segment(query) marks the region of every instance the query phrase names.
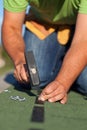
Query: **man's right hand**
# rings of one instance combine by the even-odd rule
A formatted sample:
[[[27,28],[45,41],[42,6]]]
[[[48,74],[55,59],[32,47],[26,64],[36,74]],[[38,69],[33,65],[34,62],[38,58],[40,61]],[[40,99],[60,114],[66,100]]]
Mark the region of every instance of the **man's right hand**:
[[[4,11],[4,18],[2,28],[2,34],[3,44],[6,51],[12,60],[14,64],[15,67],[14,76],[19,82],[23,82],[24,83],[29,82],[29,78],[27,76],[25,57],[24,55],[25,45],[22,34],[22,26],[24,22],[25,15],[25,11],[21,12],[13,12],[15,13],[5,10]]]
[[[14,72],[14,76],[16,79],[18,81],[22,83],[28,83],[29,81],[29,76],[27,71],[27,67],[25,63],[20,63],[16,65],[15,68]]]

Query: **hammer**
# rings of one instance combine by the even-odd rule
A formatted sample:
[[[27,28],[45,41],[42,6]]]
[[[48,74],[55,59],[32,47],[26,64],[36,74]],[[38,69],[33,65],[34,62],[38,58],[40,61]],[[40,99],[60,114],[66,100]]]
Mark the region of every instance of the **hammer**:
[[[40,81],[38,72],[35,60],[34,56],[33,51],[29,51],[25,52],[25,57],[27,66],[28,72],[30,79],[31,88],[33,89],[37,89],[38,90],[39,89]]]

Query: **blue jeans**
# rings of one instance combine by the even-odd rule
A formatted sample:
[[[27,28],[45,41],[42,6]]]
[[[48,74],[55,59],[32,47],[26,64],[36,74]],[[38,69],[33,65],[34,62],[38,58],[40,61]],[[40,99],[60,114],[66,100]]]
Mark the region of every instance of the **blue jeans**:
[[[68,45],[66,45],[64,46],[59,43],[58,43],[57,39],[57,35],[56,32],[53,33],[45,39],[43,40],[38,39],[37,37],[28,30],[26,29],[24,37],[26,47],[26,51],[32,50],[33,51],[36,63],[36,64],[38,71],[40,79],[40,87],[44,87],[45,86],[49,83],[54,80],[57,75],[59,71],[64,57],[68,49]],[[87,93],[87,67],[86,67],[81,74],[77,79],[75,83],[78,84],[74,87],[76,87],[76,89],[82,93]]]

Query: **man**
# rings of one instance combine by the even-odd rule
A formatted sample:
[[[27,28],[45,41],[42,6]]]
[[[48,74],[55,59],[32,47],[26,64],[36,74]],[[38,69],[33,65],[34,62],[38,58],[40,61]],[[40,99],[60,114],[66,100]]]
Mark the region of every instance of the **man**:
[[[26,64],[25,60],[24,51],[32,50],[34,54],[38,70],[39,71],[40,81],[41,82],[40,87],[45,87],[42,92],[39,98],[39,100],[43,100],[43,101],[47,100],[50,102],[54,102],[58,101],[64,105],[67,101],[67,94],[73,83],[77,83],[76,89],[80,92],[86,95],[87,91],[87,66],[86,68],[87,62],[87,35],[86,37],[87,31],[87,0],[52,0],[4,0],[4,7],[5,9],[4,14],[4,18],[2,31],[3,43],[6,50],[13,61],[15,68],[14,74],[16,78],[19,82],[29,82],[29,80],[26,73],[26,68],[24,68],[24,64]],[[32,28],[26,30],[24,38],[25,39],[26,47],[25,46],[24,41],[21,34],[22,30],[22,26],[24,21],[25,15],[25,11],[28,4],[31,5],[31,10],[34,16],[35,20],[31,20],[29,24]],[[65,31],[68,27],[68,34],[67,32],[68,36],[70,32],[70,28],[73,28],[73,25],[75,25],[75,31],[72,39],[68,40],[65,38],[63,38],[67,40],[63,41],[62,41],[60,36],[61,32],[61,27],[65,25],[66,26]],[[68,44],[64,45],[66,42],[68,42]],[[50,28],[47,31],[46,28]],[[35,29],[35,25],[36,27],[38,29]],[[58,35],[57,37],[57,33],[58,31]]]

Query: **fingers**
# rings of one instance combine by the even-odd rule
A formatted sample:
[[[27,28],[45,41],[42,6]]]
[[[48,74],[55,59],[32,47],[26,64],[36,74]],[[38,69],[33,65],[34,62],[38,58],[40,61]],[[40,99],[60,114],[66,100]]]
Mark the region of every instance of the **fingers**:
[[[28,78],[25,65],[21,64],[19,65],[17,65],[15,70],[14,73],[14,77],[20,82],[24,82],[22,83],[29,82],[29,78]]]
[[[65,104],[67,101],[67,94],[65,94],[65,96],[62,94],[58,94],[60,95],[55,95],[55,96],[47,100],[50,102],[54,102],[58,101],[62,104]]]
[[[26,65],[22,65],[20,72],[20,74],[22,81],[27,82],[28,82],[29,78],[26,67]]]
[[[50,94],[54,92],[57,88],[57,87],[59,84],[59,83],[55,81],[56,82],[52,82],[49,84],[48,85],[42,92],[41,95],[42,96],[46,97],[44,96],[50,96]]]
[[[67,93],[64,98],[61,100],[60,101],[61,104],[63,104],[67,103]]]
[[[40,99],[45,101],[46,100],[57,95],[62,94],[60,93],[64,90],[62,90],[64,88],[60,85],[59,84],[59,83],[55,81],[54,81],[48,85],[42,92],[39,98]],[[59,86],[60,86],[60,87],[59,88]],[[61,86],[61,89],[60,88]]]
[[[57,82],[59,81],[54,81],[48,85],[42,92],[39,98],[39,100],[45,101],[46,100],[50,101],[48,102],[53,102],[60,101],[60,103],[65,104],[67,101],[67,94],[65,90],[64,86],[63,86],[59,83]]]

